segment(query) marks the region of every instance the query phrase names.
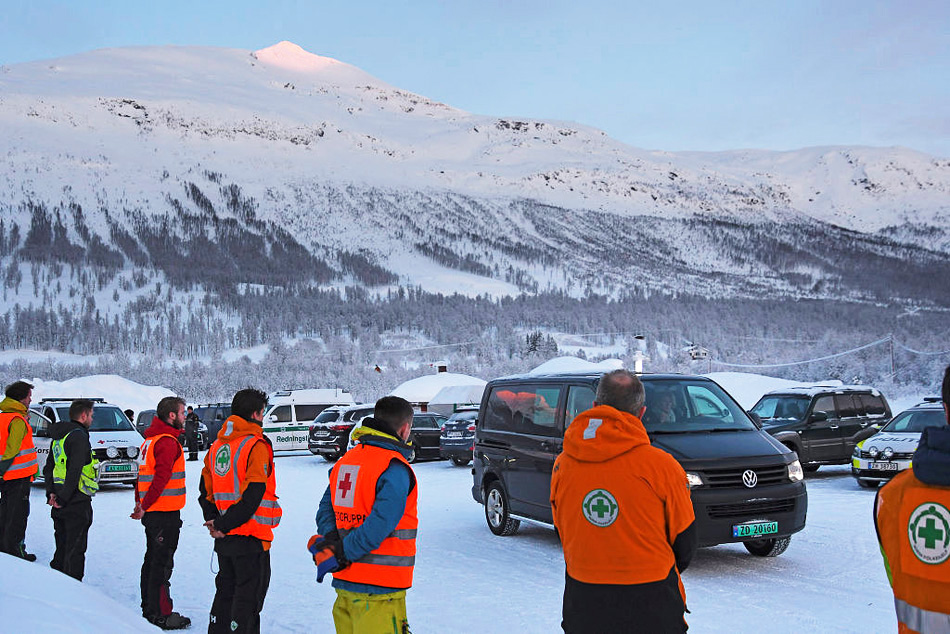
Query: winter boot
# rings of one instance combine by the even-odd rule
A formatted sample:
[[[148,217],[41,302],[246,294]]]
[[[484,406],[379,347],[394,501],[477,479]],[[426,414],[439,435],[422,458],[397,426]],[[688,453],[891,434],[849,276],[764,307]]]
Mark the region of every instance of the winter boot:
[[[191,624],[191,620],[187,617],[185,617],[176,612],[172,612],[168,614],[150,619],[150,622],[164,630],[176,630],[189,628]]]
[[[37,558],[35,554],[30,553],[26,552],[25,545],[26,544],[22,543],[18,547],[16,556],[27,561],[31,562],[35,562]]]

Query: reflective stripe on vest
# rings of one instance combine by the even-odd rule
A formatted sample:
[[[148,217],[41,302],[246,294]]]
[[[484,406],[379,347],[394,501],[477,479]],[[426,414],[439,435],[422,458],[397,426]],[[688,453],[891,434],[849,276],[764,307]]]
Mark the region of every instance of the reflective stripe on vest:
[[[911,469],[897,475],[878,492],[875,508],[877,527],[882,549],[890,569],[897,616],[901,631],[926,633],[933,632],[950,632],[950,487],[929,486],[917,480]]]
[[[333,468],[330,475],[331,497],[339,534],[344,537],[362,524],[372,511],[378,480],[394,461],[402,462],[412,472],[411,466],[398,451],[361,443],[342,457]],[[405,510],[396,527],[382,542],[378,548],[365,555],[343,570],[333,573],[336,579],[391,588],[411,588],[415,559],[418,521],[417,516],[417,485],[413,485],[407,498]]]
[[[158,497],[146,511],[172,511],[181,510],[185,505],[186,498],[184,453],[180,449],[173,465],[169,480]],[[139,464],[139,470],[136,484],[140,501],[144,501],[155,475],[155,467],[154,448],[160,438],[167,437],[176,443],[176,447],[180,448],[176,437],[170,434],[158,434],[145,440],[141,446],[138,460]]]
[[[28,477],[32,478],[38,471],[38,464],[36,451],[34,446],[32,428],[24,415],[15,412],[0,413],[0,454],[4,453],[8,441],[10,426],[15,418],[19,418],[24,421],[26,432],[21,442],[19,450],[10,466],[4,474],[0,476],[0,480],[9,481]]]
[[[279,525],[282,513],[276,494],[276,479],[273,461],[273,451],[269,444],[262,436],[246,435],[227,441],[219,439],[215,441],[209,451],[211,457],[212,499],[221,514],[226,514],[226,510],[242,498],[242,485],[246,474],[248,459],[251,450],[258,441],[265,443],[269,453],[268,477],[265,487],[264,497],[252,516],[247,522],[229,532],[228,535],[242,535],[255,537],[264,541],[273,541],[273,527]]]
[[[65,437],[52,441],[50,450],[54,461],[53,478],[54,485],[64,485],[67,469],[67,458],[64,447],[66,439],[76,430],[71,430]],[[94,496],[98,490],[99,462],[95,457],[94,452],[90,450],[91,461],[82,467],[78,484],[79,491],[90,497]]]

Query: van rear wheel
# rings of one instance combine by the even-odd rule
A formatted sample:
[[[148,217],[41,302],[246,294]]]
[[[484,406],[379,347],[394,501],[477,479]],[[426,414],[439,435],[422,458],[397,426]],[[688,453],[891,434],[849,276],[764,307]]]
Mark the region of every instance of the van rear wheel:
[[[785,552],[791,541],[790,537],[782,538],[760,539],[743,542],[743,544],[749,553],[755,556],[762,557],[775,557]]]
[[[520,521],[510,517],[508,499],[499,482],[495,481],[490,484],[486,491],[484,504],[486,520],[492,533],[499,536],[509,536],[515,534],[520,526]]]

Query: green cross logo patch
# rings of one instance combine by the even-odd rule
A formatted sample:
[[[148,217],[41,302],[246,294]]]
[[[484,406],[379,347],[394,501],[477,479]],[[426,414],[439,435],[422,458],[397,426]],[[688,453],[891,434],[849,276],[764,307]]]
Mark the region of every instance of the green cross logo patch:
[[[943,563],[950,558],[950,511],[939,503],[928,502],[918,506],[911,514],[908,523],[908,537],[913,554],[923,563],[934,565]]]
[[[619,506],[614,496],[606,490],[602,489],[595,489],[588,493],[585,497],[582,504],[582,511],[586,519],[592,524],[599,527],[606,527],[611,525],[617,518],[619,514]]]
[[[224,444],[216,451],[214,462],[214,468],[216,475],[223,476],[227,474],[231,465],[231,456],[230,445]]]

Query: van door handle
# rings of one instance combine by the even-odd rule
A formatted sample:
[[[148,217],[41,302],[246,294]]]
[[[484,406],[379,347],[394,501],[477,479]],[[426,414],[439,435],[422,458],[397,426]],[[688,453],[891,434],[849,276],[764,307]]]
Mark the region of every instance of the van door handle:
[[[832,425],[828,427],[831,429],[837,429],[840,427],[837,425]]]

